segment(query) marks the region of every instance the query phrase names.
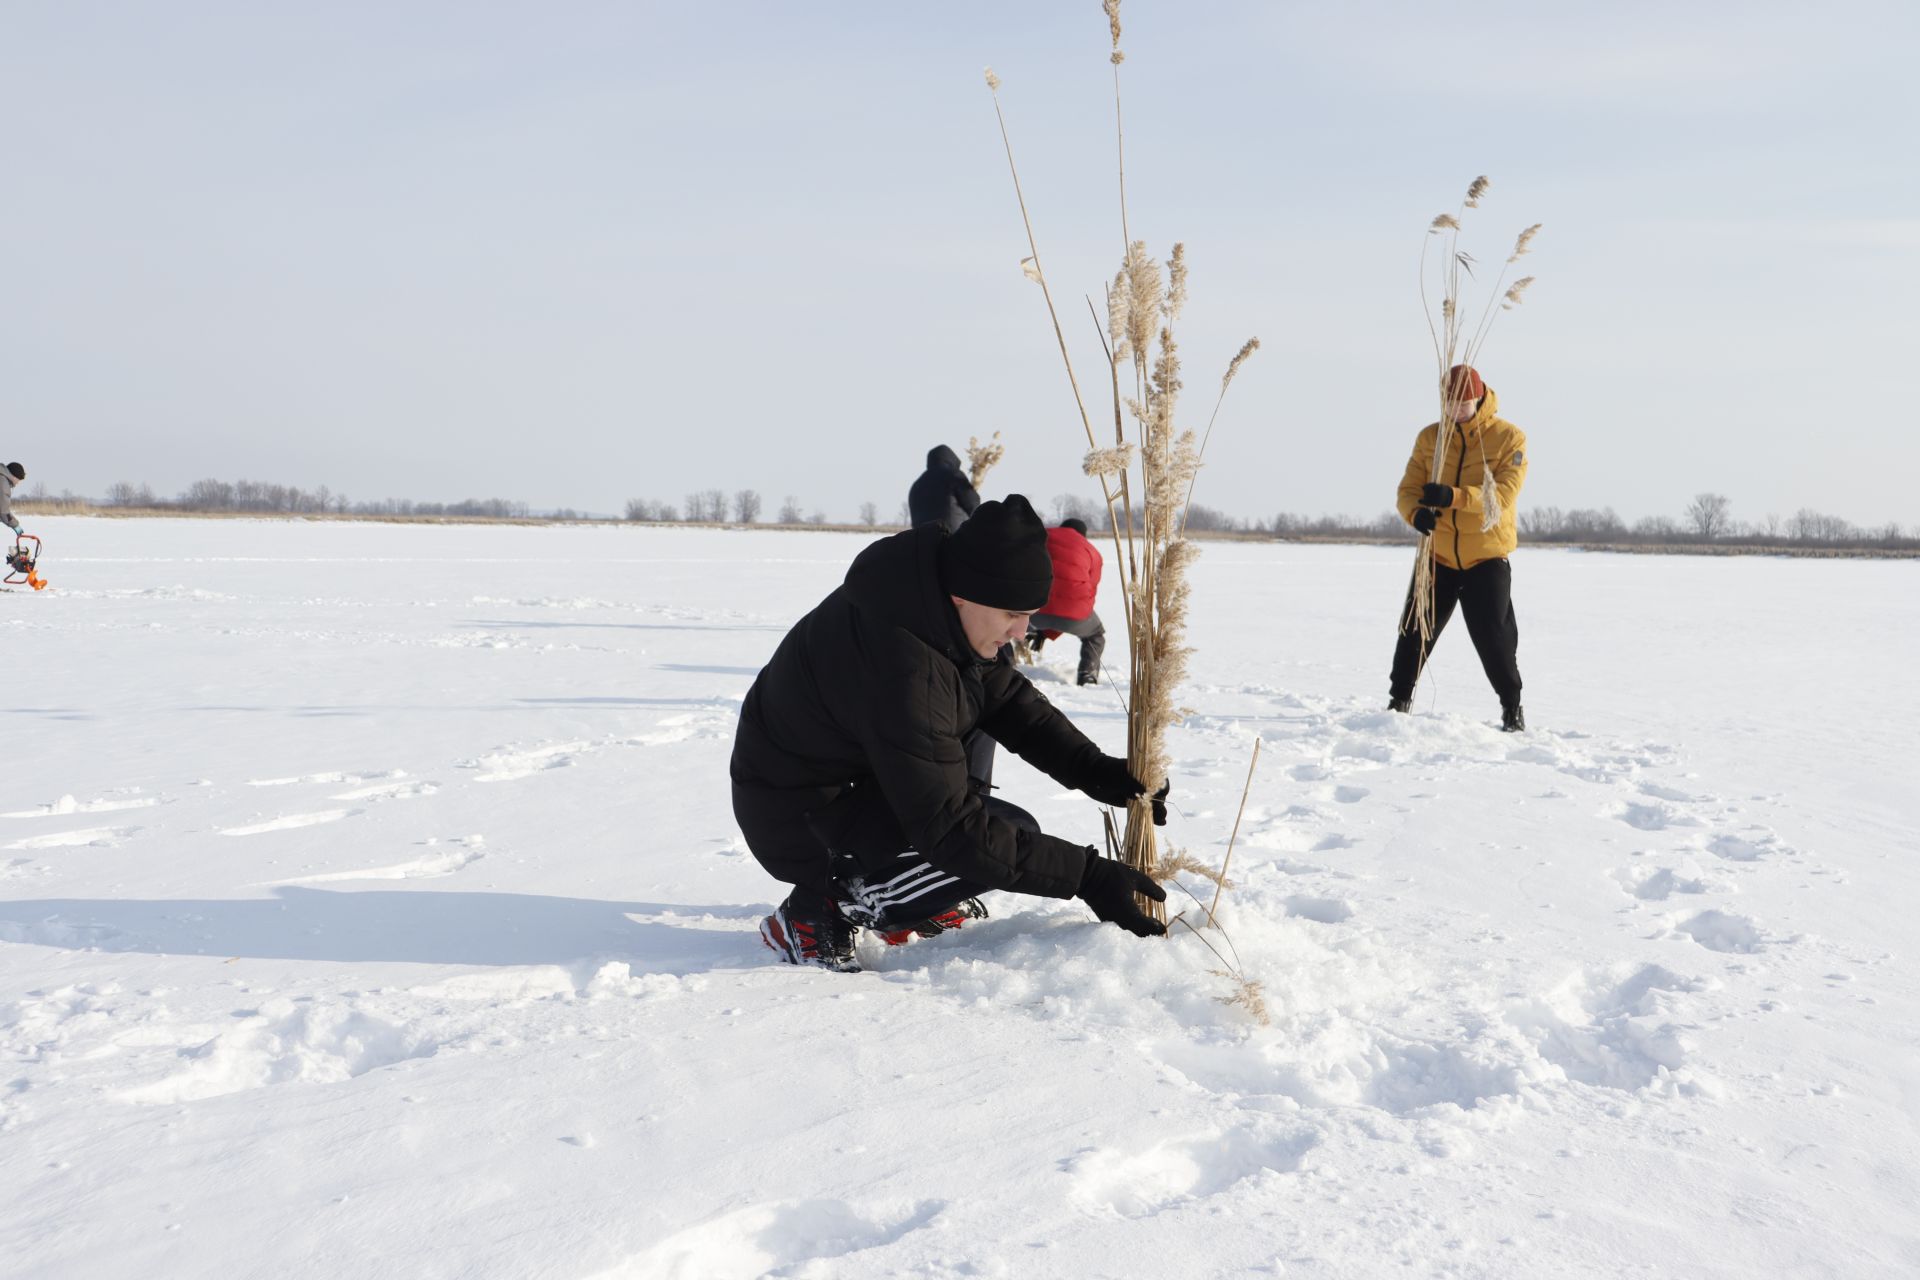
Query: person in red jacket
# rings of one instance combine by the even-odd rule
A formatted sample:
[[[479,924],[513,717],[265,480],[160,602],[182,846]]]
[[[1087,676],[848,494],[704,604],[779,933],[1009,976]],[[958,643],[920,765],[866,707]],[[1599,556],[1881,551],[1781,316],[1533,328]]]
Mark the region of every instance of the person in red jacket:
[[[1101,554],[1087,537],[1087,525],[1077,518],[1069,518],[1047,533],[1047,548],[1053,567],[1053,587],[1044,608],[1031,618],[1028,644],[1037,655],[1044,641],[1067,633],[1081,640],[1076,684],[1083,686],[1096,685],[1105,642],[1104,626],[1094,609],[1103,565]]]

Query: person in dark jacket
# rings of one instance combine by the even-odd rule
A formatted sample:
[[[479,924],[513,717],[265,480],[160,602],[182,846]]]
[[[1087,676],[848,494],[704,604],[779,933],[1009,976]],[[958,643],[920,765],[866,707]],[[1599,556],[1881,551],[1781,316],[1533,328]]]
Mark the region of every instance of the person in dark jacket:
[[[1087,536],[1087,525],[1079,518],[1069,518],[1047,533],[1047,546],[1054,573],[1053,585],[1045,607],[1032,618],[1029,649],[1037,655],[1044,642],[1068,633],[1081,640],[1076,682],[1080,686],[1096,685],[1105,643],[1104,625],[1094,609],[1103,566],[1101,554]]]
[[[936,522],[952,533],[978,508],[981,499],[963,469],[958,455],[947,446],[941,444],[928,452],[926,470],[910,485],[908,507],[912,526]]]
[[[16,461],[5,464],[4,468],[0,468],[0,523],[10,528],[17,534],[21,532],[21,527],[12,510],[11,494],[14,488],[26,478],[26,471],[22,464]]]
[[[968,771],[969,740],[985,732],[1062,784],[1108,805],[1124,805],[1145,791],[1121,758],[1105,755],[1015,669],[1003,650],[1048,597],[1052,576],[1043,525],[1024,496],[984,503],[956,533],[928,523],[872,544],[857,556],[843,583],[791,629],[744,699],[730,763],[734,814],[756,860],[792,891],[762,926],[762,939],[786,962],[854,972],[856,928],[872,928],[890,945],[934,934],[987,914],[977,895],[994,890],[1086,900],[1098,917],[1146,937],[1166,929],[1137,908],[1134,894],[1165,900],[1153,879],[1080,843],[1043,833],[1031,814],[995,797]],[[1163,797],[1155,796],[1154,819],[1164,823]]]

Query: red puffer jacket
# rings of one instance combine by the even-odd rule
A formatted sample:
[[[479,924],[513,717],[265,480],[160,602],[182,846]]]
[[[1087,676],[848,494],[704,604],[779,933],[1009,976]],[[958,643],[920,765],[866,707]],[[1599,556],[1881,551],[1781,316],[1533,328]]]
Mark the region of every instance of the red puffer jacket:
[[[1072,620],[1084,619],[1093,612],[1103,565],[1101,553],[1087,538],[1073,529],[1058,527],[1047,530],[1047,543],[1053,569],[1053,587],[1042,613]]]

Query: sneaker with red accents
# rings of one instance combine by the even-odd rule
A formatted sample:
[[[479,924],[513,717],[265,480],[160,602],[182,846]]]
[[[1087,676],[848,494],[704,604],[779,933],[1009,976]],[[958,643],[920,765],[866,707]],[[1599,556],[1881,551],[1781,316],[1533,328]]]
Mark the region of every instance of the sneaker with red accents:
[[[890,946],[904,945],[914,937],[930,938],[946,931],[962,927],[968,920],[987,918],[989,914],[986,907],[976,898],[969,898],[944,912],[924,920],[893,929],[877,931],[883,942]]]
[[[789,904],[783,904],[761,922],[760,933],[763,943],[786,963],[819,967],[838,972],[860,972],[854,949],[855,929],[837,916],[827,920],[811,919],[795,913]]]

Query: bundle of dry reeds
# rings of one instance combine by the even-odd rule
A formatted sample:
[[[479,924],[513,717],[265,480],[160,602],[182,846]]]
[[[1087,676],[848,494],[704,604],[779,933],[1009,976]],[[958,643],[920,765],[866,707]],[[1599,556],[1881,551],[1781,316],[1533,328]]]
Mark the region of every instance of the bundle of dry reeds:
[[[1132,239],[1128,220],[1120,88],[1120,0],[1102,0],[1111,36],[1123,259],[1106,295],[1102,344],[1110,377],[1112,442],[1104,445],[1092,425],[1038,248],[998,97],[1000,78],[986,71],[1031,252],[1021,268],[1042,290],[1090,448],[1082,468],[1102,485],[1122,592],[1129,649],[1127,763],[1151,794],[1167,784],[1166,730],[1181,717],[1174,699],[1191,651],[1184,642],[1189,593],[1188,571],[1198,548],[1184,537],[1185,516],[1206,443],[1228,386],[1259,343],[1249,340],[1228,364],[1204,438],[1177,423],[1183,372],[1175,328],[1188,294],[1185,245],[1176,243],[1164,265],[1151,257],[1144,241]],[[1151,872],[1160,866],[1148,796],[1128,807],[1124,836],[1110,838],[1127,864]],[[1142,898],[1140,906],[1164,920],[1164,907]],[[1098,332],[1102,316],[1089,297]]]
[[[1445,484],[1444,469],[1457,427],[1449,410],[1449,373],[1456,365],[1477,365],[1483,345],[1498,314],[1519,305],[1535,277],[1523,276],[1506,285],[1509,271],[1528,251],[1542,224],[1533,224],[1520,232],[1476,318],[1469,323],[1463,283],[1472,283],[1477,260],[1459,246],[1468,211],[1477,209],[1491,187],[1490,179],[1483,174],[1472,181],[1457,212],[1434,216],[1423,239],[1419,276],[1422,306],[1427,319],[1437,366],[1438,415],[1431,481]],[[1431,643],[1433,632],[1433,539],[1420,539],[1410,592],[1413,606],[1402,613],[1401,631],[1417,629],[1423,643]],[[1484,471],[1482,530],[1493,528],[1502,519],[1490,465]],[[1429,262],[1432,246],[1444,237],[1444,250],[1433,269]],[[1437,314],[1432,295],[1438,294]]]

